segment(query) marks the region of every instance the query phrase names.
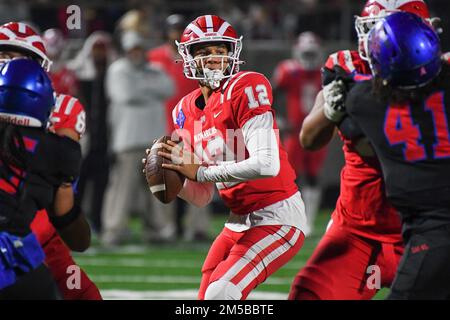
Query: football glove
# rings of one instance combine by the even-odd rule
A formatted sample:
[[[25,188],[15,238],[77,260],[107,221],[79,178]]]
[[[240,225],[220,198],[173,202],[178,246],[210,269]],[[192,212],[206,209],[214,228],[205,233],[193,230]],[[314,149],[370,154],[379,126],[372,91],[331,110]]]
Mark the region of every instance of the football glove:
[[[346,87],[342,79],[334,80],[322,88],[325,102],[324,107],[324,114],[326,118],[333,122],[338,123],[342,120],[346,113],[344,104],[346,95]]]

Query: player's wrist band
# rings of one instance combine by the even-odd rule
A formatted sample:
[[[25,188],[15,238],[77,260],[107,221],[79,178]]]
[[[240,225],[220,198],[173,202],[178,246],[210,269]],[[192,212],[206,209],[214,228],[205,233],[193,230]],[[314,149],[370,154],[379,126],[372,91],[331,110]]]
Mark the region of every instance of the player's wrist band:
[[[61,216],[49,215],[49,219],[50,221],[56,229],[62,229],[68,226],[73,222],[80,216],[81,212],[81,206],[77,204],[74,204],[72,208],[65,214]]]

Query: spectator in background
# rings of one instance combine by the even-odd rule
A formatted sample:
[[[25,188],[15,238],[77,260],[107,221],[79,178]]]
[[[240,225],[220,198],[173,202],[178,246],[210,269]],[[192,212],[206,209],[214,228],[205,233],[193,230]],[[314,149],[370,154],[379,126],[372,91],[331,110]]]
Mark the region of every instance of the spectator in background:
[[[173,14],[166,18],[166,42],[162,45],[148,51],[147,56],[149,62],[159,64],[162,68],[170,77],[174,83],[175,87],[175,93],[165,102],[167,133],[170,135],[175,130],[172,118],[172,111],[175,105],[187,94],[198,88],[198,83],[185,77],[183,71],[183,63],[180,62],[181,57],[178,53],[177,44],[174,42],[179,40],[186,24],[185,18],[181,15],[177,14]],[[208,208],[196,208],[188,204],[183,200],[177,197],[176,206],[176,232],[179,237],[186,235],[187,239],[203,240],[208,238],[207,233],[209,225],[209,219]],[[188,230],[185,234],[183,223],[183,218],[188,211],[187,224]]]
[[[87,124],[87,144],[84,145],[84,152],[85,156],[82,164],[80,180],[78,187],[77,201],[84,204],[85,211],[90,219],[92,226],[95,231],[100,232],[102,223],[101,216],[105,192],[108,181],[110,162],[108,152],[108,129],[107,125],[108,103],[105,93],[105,79],[107,67],[112,63],[116,56],[112,45],[111,36],[107,33],[100,31],[96,31],[87,38],[81,50],[72,62],[71,60],[67,67],[74,71],[79,79],[81,99],[86,108]],[[91,192],[86,192],[86,190],[91,190]],[[90,196],[85,198],[88,193]]]
[[[127,224],[130,211],[141,193],[145,194],[146,206],[142,211],[144,223],[144,241],[166,240],[173,236],[174,228],[170,225],[164,224],[163,212],[171,209],[171,205],[164,205],[152,197],[148,196],[146,183],[140,172],[141,153],[153,138],[158,138],[166,133],[164,103],[174,92],[172,80],[159,68],[148,64],[146,60],[146,53],[142,36],[134,31],[127,31],[122,34],[121,42],[124,56],[112,64],[107,71],[106,86],[107,94],[111,102],[109,118],[112,132],[112,138],[111,145],[115,160],[112,169],[102,217],[103,224],[102,241],[104,245],[109,246],[119,245],[124,241],[127,234]]]
[[[114,36],[116,44],[120,47],[120,40],[123,33],[127,31],[134,31],[141,35],[145,40],[148,48],[160,43],[162,36],[161,23],[158,21],[161,20],[161,12],[156,11],[152,4],[142,4],[139,8],[127,11],[119,20],[116,27]]]
[[[305,204],[305,209],[309,227],[305,232],[306,236],[311,234],[319,207],[321,198],[321,189],[318,182],[318,175],[323,166],[326,154],[326,148],[313,152],[302,149],[299,142],[299,134],[304,118],[308,115],[314,104],[316,95],[321,89],[321,76],[320,67],[323,62],[323,53],[320,39],[312,32],[303,32],[298,37],[292,51],[293,58],[282,61],[277,65],[272,82],[275,94],[285,94],[286,102],[286,116],[285,122],[287,127],[283,140],[290,162],[295,170],[298,178],[301,182],[300,188]]]
[[[117,25],[118,30],[122,33],[128,31],[134,31],[139,33],[142,37],[146,38],[150,37],[151,31],[150,26],[147,22],[146,15],[145,11],[141,10],[133,9],[135,10],[130,10],[125,13],[120,19]]]
[[[26,1],[16,0],[2,0],[0,3],[0,25],[9,21],[24,21],[30,19],[30,8]]]
[[[234,26],[235,30],[239,33],[243,32],[242,22],[245,21],[245,14],[237,4],[238,0],[230,0],[226,1],[220,0],[211,0],[214,9],[218,14],[220,16]]]
[[[252,3],[249,8],[247,17],[243,23],[243,27],[245,34],[245,36],[251,39],[270,39],[274,38],[274,34],[275,28],[271,15],[267,8],[259,4]]]
[[[52,62],[52,67],[49,73],[55,91],[61,94],[67,94],[73,96],[78,97],[78,82],[75,73],[66,67],[65,61],[62,60],[62,55],[66,42],[65,38],[61,30],[54,28],[46,30],[43,34],[43,39],[48,56]]]

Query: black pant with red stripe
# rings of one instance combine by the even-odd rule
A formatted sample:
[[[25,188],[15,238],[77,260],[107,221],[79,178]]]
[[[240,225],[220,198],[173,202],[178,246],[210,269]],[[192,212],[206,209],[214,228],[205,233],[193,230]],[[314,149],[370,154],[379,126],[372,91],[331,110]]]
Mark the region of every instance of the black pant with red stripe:
[[[388,298],[392,300],[421,299],[450,299],[450,224],[446,224],[437,228],[418,233],[412,233],[407,242],[404,254],[401,261]]]

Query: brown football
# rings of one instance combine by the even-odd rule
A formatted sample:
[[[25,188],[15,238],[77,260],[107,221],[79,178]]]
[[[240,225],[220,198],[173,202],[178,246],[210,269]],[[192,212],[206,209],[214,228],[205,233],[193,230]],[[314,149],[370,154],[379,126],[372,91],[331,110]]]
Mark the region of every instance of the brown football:
[[[171,138],[168,136],[163,136],[156,141],[151,148],[151,150],[147,157],[145,168],[146,179],[150,190],[162,203],[169,203],[176,199],[178,194],[182,188],[185,180],[185,177],[177,172],[172,170],[162,168],[162,163],[170,163],[170,160],[158,155],[158,151],[168,151],[161,146],[161,143],[165,143]]]

